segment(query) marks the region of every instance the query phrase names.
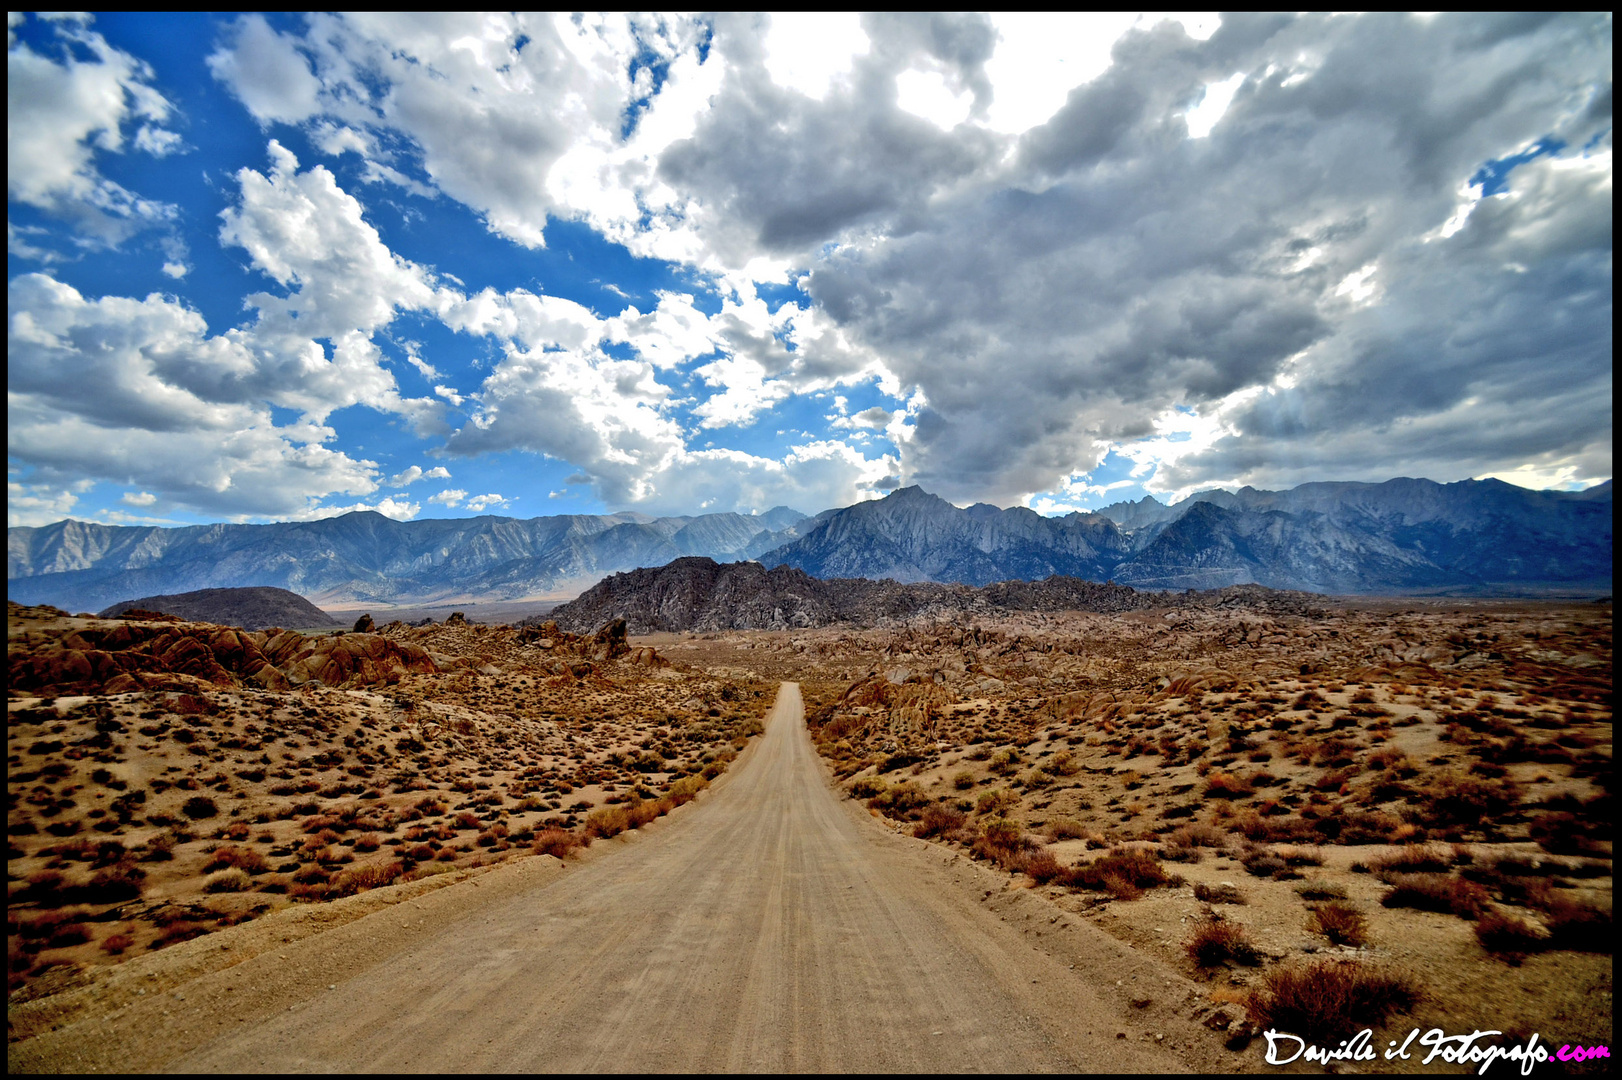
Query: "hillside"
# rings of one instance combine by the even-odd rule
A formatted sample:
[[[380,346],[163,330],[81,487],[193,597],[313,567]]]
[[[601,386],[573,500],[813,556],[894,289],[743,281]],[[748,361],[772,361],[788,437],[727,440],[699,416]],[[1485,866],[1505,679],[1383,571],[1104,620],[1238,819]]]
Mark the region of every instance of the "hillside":
[[[295,593],[273,587],[245,587],[201,590],[182,594],[150,596],[116,603],[98,613],[99,618],[113,618],[133,610],[175,615],[192,622],[237,626],[250,630],[260,630],[272,627],[318,628],[336,625],[338,620]]]

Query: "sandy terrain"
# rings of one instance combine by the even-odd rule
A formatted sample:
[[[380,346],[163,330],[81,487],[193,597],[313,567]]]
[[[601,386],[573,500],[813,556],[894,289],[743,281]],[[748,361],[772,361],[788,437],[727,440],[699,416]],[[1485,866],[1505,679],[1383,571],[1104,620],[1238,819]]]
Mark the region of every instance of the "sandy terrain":
[[[1082,923],[1044,923],[1045,940],[1031,934],[1029,911],[971,863],[887,833],[831,790],[801,720],[798,687],[787,684],[760,740],[713,790],[662,822],[597,848],[568,872],[509,868],[435,894],[481,891],[427,917],[413,901],[147,998],[103,1018],[86,1019],[12,1047],[12,1069],[511,1071],[921,1070],[938,1071],[1202,1071],[1218,1064],[1185,1011],[1198,993],[1165,967],[1126,956],[1117,944]]]

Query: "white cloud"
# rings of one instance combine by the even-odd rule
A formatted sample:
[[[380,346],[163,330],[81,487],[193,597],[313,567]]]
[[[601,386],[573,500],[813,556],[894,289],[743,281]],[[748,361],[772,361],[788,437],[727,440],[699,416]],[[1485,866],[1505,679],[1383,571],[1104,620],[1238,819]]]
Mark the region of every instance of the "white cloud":
[[[253,390],[259,374],[252,352],[232,336],[209,336],[201,315],[155,293],[142,301],[119,297],[88,300],[75,290],[42,274],[27,274],[11,281],[8,293],[8,452],[46,477],[73,480],[90,477],[141,488],[177,504],[228,515],[277,515],[302,511],[312,501],[337,490],[362,495],[375,490],[374,465],[322,446],[334,432],[308,422],[278,427]]]
[[[468,494],[466,490],[460,489],[447,489],[428,497],[429,502],[442,504],[450,508],[456,507],[467,498]]]
[[[172,261],[166,261],[161,268],[162,272],[166,275],[177,280],[183,279],[190,272],[190,268],[182,262]]]
[[[396,487],[406,486],[423,479],[449,479],[451,475],[445,467],[437,466],[425,471],[419,465],[412,465],[405,470],[395,475],[386,481],[387,486]]]
[[[344,506],[311,507],[298,513],[289,515],[289,520],[299,520],[304,521],[325,519],[355,512],[375,512],[395,520],[404,521],[412,520],[421,510],[421,504],[400,501],[390,495],[372,505],[362,502]]]
[[[78,493],[58,485],[25,483],[8,479],[8,527],[41,526],[64,519],[71,513],[79,498]]]
[[[420,424],[433,421],[439,407],[427,399],[403,399],[371,335],[391,322],[399,310],[438,308],[461,300],[458,294],[437,290],[429,271],[392,253],[364,217],[361,203],[339,187],[331,172],[319,165],[299,174],[296,158],[273,139],[267,148],[272,161],[269,177],[247,168],[239,170],[240,202],[222,213],[221,241],[247,250],[253,265],[289,291],[285,297],[263,292],[250,293],[246,302],[260,311],[252,331],[232,334],[255,352],[259,368],[259,389],[272,401],[320,421],[333,411],[356,403],[407,416]],[[331,355],[318,339],[331,341]]]
[[[125,149],[125,124],[146,120],[135,136],[135,148],[161,156],[179,149],[179,137],[156,126],[169,117],[172,106],[151,84],[154,75],[149,65],[109,45],[101,35],[88,29],[88,19],[55,22],[55,32],[66,54],[60,63],[8,38],[8,196],[74,223],[84,241],[112,247],[138,230],[172,219],[174,206],[142,197],[101,174],[94,162],[97,152],[120,153]],[[76,45],[92,58],[80,59],[70,52]]]
[[[1246,75],[1241,71],[1222,81],[1209,83],[1204,88],[1199,102],[1188,110],[1186,117],[1189,138],[1206,138],[1226,112]]]
[[[467,501],[467,508],[476,513],[481,513],[493,506],[505,508],[511,500],[498,494],[491,493],[473,497]]]
[[[763,40],[765,69],[778,85],[818,100],[825,97],[835,80],[849,75],[855,59],[870,52],[872,44],[856,13],[775,12],[769,16],[770,22]]]
[[[150,506],[156,503],[157,498],[154,494],[146,492],[126,493],[119,500],[127,505],[141,507]]]
[[[309,60],[298,50],[296,38],[275,31],[258,13],[242,16],[234,27],[229,43],[209,56],[206,62],[214,76],[229,86],[253,115],[263,123],[276,121],[294,123],[309,117],[317,111],[321,83],[310,70]]]

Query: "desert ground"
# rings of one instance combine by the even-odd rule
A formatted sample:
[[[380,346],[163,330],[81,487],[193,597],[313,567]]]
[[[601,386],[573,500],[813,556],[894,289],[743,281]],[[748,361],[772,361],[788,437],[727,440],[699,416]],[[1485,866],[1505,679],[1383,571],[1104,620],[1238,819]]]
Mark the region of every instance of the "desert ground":
[[[625,638],[447,623],[292,638],[159,621],[77,619],[44,608],[10,610],[8,935],[12,1069],[821,1069],[1264,1071],[1262,1028],[1307,1032],[1327,1046],[1368,1025],[1380,1049],[1416,1028],[1608,1047],[1611,1036],[1611,613],[1609,603],[1328,602],[1298,614],[1216,609],[1040,614],[867,628]],[[1417,1056],[1357,1068],[1422,1072]]]

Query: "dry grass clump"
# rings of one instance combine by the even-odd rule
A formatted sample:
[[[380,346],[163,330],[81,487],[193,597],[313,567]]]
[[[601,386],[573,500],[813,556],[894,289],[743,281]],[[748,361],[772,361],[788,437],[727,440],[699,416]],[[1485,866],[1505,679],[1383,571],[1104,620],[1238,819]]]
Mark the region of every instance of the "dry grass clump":
[[[1419,988],[1409,977],[1354,961],[1322,961],[1303,967],[1274,969],[1263,974],[1261,986],[1250,993],[1245,1002],[1252,1021],[1260,1028],[1290,1033],[1320,1044],[1332,1045],[1363,1027],[1380,1025],[1396,1013],[1412,1009],[1424,996]]]
[[[556,827],[549,827],[537,832],[532,847],[533,852],[538,855],[550,855],[560,859],[566,859],[590,840],[573,831]]]
[[[1169,884],[1171,879],[1151,852],[1140,849],[1121,849],[1107,853],[1084,864],[1068,869],[1056,879],[1058,884],[1071,888],[1080,888],[1107,892],[1116,899],[1136,899],[1141,897],[1143,890]]]
[[[1423,873],[1419,874],[1388,874],[1385,879],[1392,887],[1381,900],[1382,907],[1391,908],[1407,908],[1451,914],[1467,919],[1477,919],[1485,909],[1489,898],[1488,891],[1477,883],[1449,874]]]
[[[1250,781],[1237,775],[1214,770],[1207,777],[1204,792],[1204,799],[1234,799],[1245,798],[1255,793],[1255,787]]]
[[[964,828],[966,816],[963,812],[945,804],[935,803],[925,808],[913,832],[913,836],[922,839],[955,833]]]
[[[1249,966],[1261,964],[1262,956],[1252,943],[1244,927],[1214,914],[1195,924],[1193,935],[1185,944],[1185,950],[1191,959],[1202,968],[1214,967],[1230,961]]]
[[[231,867],[209,875],[204,882],[203,891],[207,893],[240,892],[249,890],[252,886],[252,880],[246,871],[235,867]]]
[[[1370,860],[1368,865],[1371,872],[1383,878],[1390,873],[1444,873],[1450,869],[1454,861],[1452,851],[1439,845],[1412,845],[1400,849],[1393,853]]]
[[[1364,916],[1350,904],[1338,900],[1319,905],[1313,909],[1309,929],[1322,934],[1336,945],[1360,946],[1368,942],[1367,922]]]

